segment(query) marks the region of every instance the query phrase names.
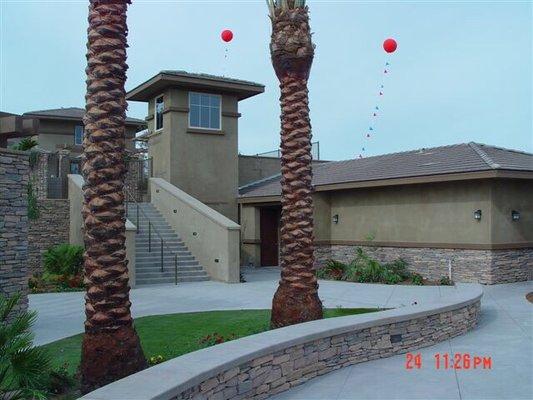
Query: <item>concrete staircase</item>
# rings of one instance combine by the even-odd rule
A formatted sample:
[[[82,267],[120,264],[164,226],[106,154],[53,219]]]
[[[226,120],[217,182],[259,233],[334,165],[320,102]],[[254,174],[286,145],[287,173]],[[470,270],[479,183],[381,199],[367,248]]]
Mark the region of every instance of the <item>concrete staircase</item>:
[[[177,254],[178,283],[183,282],[206,281],[209,277],[202,266],[198,263],[182,241],[158,210],[150,203],[139,203],[139,231],[136,235],[136,285],[163,284],[175,283],[175,262],[174,255]],[[135,203],[128,203],[128,218],[133,224],[137,224],[137,207]],[[159,235],[154,231],[154,227],[164,240],[163,253],[163,271],[161,271],[161,241]],[[149,249],[149,230],[148,221],[152,223],[151,239],[151,253]]]

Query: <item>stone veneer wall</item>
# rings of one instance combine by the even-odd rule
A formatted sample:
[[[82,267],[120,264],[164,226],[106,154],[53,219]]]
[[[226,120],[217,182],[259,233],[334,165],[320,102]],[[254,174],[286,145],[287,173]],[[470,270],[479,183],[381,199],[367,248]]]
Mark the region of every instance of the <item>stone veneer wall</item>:
[[[29,241],[28,254],[28,273],[31,275],[43,272],[42,261],[42,254],[48,249],[53,246],[64,243],[69,243],[69,223],[70,215],[68,199],[38,199],[38,205],[39,217],[35,220],[30,220],[28,237]]]
[[[22,294],[22,299],[17,309],[22,310],[27,309],[27,297],[28,287],[27,283],[28,229],[27,202],[27,188],[29,180],[29,162],[27,153],[0,148],[0,294],[7,296],[17,293]]]
[[[401,257],[407,262],[409,270],[420,274],[424,277],[431,280],[438,280],[442,277],[448,276],[448,262],[451,261],[452,267],[452,279],[457,282],[476,282],[484,284],[492,284],[525,281],[533,278],[533,248],[500,250],[478,250],[456,249],[426,248],[380,247],[343,245],[333,245],[329,246],[317,246],[315,250],[316,266],[322,266],[330,259],[346,262],[350,262],[355,256],[356,248],[360,247],[370,256],[382,262],[390,262]]]
[[[172,398],[173,400],[196,399],[215,399],[219,400],[240,399],[264,399],[305,382],[313,378],[350,365],[412,351],[441,342],[455,336],[465,333],[476,325],[480,310],[479,298],[477,302],[458,309],[396,323],[392,323],[349,332],[331,337],[327,337],[291,347],[260,357],[212,377]]]

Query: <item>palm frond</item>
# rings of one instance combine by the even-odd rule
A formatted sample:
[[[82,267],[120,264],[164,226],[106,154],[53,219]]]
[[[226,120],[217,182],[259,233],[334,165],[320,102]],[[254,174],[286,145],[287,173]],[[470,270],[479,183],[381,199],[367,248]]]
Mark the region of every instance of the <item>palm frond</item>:
[[[269,11],[270,16],[273,17],[276,10],[286,11],[290,9],[301,8],[305,7],[307,1],[303,0],[266,0]]]

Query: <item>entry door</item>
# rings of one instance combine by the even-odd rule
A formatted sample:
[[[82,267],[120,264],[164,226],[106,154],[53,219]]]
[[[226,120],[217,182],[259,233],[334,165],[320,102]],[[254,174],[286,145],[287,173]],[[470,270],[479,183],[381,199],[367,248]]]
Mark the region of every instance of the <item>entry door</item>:
[[[278,266],[278,231],[280,216],[280,211],[279,207],[265,207],[260,209],[260,229],[261,251],[261,266]]]

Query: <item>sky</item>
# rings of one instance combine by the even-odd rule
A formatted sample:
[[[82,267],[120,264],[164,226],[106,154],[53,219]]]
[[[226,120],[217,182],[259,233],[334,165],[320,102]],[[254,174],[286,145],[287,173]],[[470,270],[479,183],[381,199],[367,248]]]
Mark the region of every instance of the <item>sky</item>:
[[[316,52],[309,84],[313,141],[319,141],[321,159],[336,160],[473,141],[525,151],[533,152],[532,100],[532,2],[377,2],[308,0]],[[268,46],[271,28],[265,1],[148,1],[134,0],[128,11],[129,36],[127,89],[132,89],[165,68],[221,75],[258,82],[266,86],[265,93],[240,102],[239,151],[245,155],[277,149],[279,145],[279,86],[271,65]],[[87,1],[0,1],[0,110],[16,113],[37,110],[84,105],[86,52]],[[130,102],[128,116],[143,118],[148,114],[146,103]],[[398,50],[388,57],[381,44],[390,36],[398,42]],[[222,29],[232,29],[235,39],[227,47],[219,38]],[[377,118],[372,117],[376,104],[380,109]],[[373,129],[371,138],[365,138],[371,125]],[[384,68],[386,62],[391,63],[385,75]],[[381,83],[384,95],[379,97]]]

